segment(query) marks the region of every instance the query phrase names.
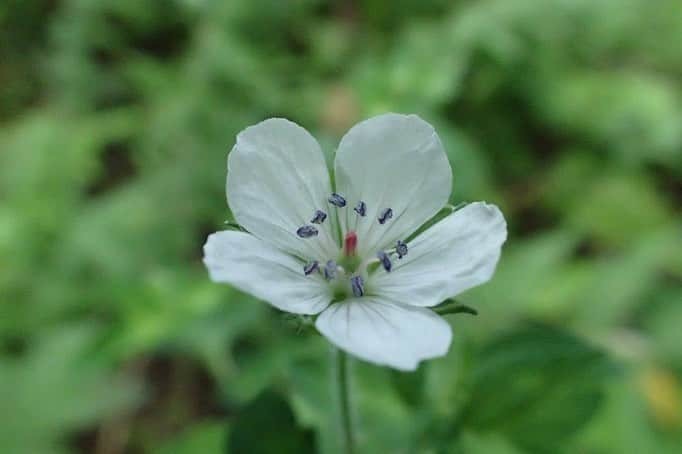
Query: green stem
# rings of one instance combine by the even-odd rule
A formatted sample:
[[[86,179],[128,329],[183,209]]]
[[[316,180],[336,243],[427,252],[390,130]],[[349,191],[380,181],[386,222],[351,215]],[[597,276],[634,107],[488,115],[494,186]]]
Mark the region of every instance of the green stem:
[[[350,407],[348,371],[348,359],[346,353],[338,349],[336,351],[336,383],[338,395],[338,402],[339,406],[342,444],[345,454],[354,454],[354,441]]]

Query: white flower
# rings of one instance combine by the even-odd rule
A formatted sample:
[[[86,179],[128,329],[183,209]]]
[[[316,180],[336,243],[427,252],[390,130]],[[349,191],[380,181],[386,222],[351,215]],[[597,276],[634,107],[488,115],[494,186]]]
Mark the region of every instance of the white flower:
[[[506,234],[506,222],[497,207],[479,201],[457,210],[408,242],[411,235],[446,205],[451,189],[451,169],[436,131],[416,115],[384,114],[356,124],[342,139],[335,157],[335,190],[318,143],[305,129],[285,119],[269,119],[242,131],[228,159],[227,198],[237,222],[250,232],[224,231],[210,235],[204,248],[204,260],[213,281],[228,283],[283,310],[298,314],[319,314],[314,325],[325,337],[340,348],[364,360],[404,370],[414,370],[421,360],[445,355],[452,339],[450,324],[428,308],[492,278]]]

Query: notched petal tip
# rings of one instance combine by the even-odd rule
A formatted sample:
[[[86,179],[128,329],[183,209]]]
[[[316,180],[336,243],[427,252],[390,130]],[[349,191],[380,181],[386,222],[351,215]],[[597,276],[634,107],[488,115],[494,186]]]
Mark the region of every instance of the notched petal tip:
[[[475,202],[469,204],[461,210],[468,209],[475,210],[473,209],[478,208],[477,212],[479,216],[478,222],[483,225],[491,224],[496,228],[503,230],[502,244],[506,241],[508,233],[507,224],[504,215],[497,205],[483,201]]]
[[[245,128],[237,134],[237,143],[241,139],[245,138],[254,133],[261,134],[265,132],[269,129],[291,128],[295,129],[302,130],[309,134],[305,128],[298,124],[288,119],[281,117],[271,117],[249,126]]]

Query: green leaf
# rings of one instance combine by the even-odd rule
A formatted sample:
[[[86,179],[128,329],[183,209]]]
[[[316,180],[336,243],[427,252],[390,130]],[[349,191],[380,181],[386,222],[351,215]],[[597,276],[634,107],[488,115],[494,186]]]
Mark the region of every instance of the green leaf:
[[[227,453],[228,442],[227,435],[228,427],[226,421],[206,421],[194,425],[187,429],[177,436],[166,442],[157,450],[153,450],[152,454],[188,454],[203,453],[212,454]]]
[[[603,383],[612,367],[605,354],[577,337],[552,326],[529,323],[492,341],[477,354],[478,361],[472,373],[469,403],[463,411],[461,417],[461,425],[480,431],[493,431],[502,434],[521,447],[537,452],[554,452],[572,435],[588,422],[597,409],[603,393]]]
[[[96,341],[94,329],[71,325],[59,331],[45,333],[20,357],[0,361],[0,399],[2,407],[0,414],[0,446],[5,453],[43,453],[66,452],[66,437],[123,411],[129,410],[135,403],[136,391],[129,384],[114,380],[111,374],[111,368],[91,353]]]
[[[322,344],[318,354],[305,361],[298,361],[288,369],[288,388],[289,400],[297,419],[301,425],[315,430],[317,452],[323,454],[337,454],[340,449],[339,427],[340,421],[336,409],[338,408],[337,395],[332,388],[332,365],[330,359],[331,347]]]
[[[468,431],[464,431],[461,435],[455,445],[454,452],[464,454],[488,454],[492,453],[499,454],[520,454],[524,451],[520,450],[502,436],[494,434],[481,434]]]
[[[292,410],[287,403],[280,395],[269,390],[260,395],[237,413],[231,425],[229,439],[229,452],[236,453],[269,454],[290,453],[315,453],[313,431],[305,430],[297,426]]]

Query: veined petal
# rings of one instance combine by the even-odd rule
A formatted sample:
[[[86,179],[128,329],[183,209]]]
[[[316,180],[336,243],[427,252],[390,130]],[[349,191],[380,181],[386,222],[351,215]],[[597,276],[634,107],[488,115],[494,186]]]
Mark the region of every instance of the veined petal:
[[[336,253],[338,249],[331,221],[314,225],[320,234],[312,238],[301,239],[296,233],[301,226],[309,224],[318,209],[327,210],[327,198],[331,192],[330,177],[319,144],[305,129],[285,119],[272,118],[247,128],[238,134],[236,143],[228,158],[227,194],[228,202],[237,221],[249,231],[259,238],[277,246],[287,252],[309,259],[321,259]]]
[[[493,274],[501,252],[501,247],[507,236],[506,223],[502,214],[496,206],[477,201],[453,213],[430,228],[409,243],[409,253],[402,260],[394,260],[391,273],[377,272],[371,276],[368,288],[380,295],[405,304],[430,307],[473,287],[488,281]]]
[[[336,346],[362,359],[376,364],[389,366],[401,370],[415,370],[419,362],[426,359],[442,356],[447,353],[452,337],[451,328],[445,320],[428,309],[402,305],[377,297],[365,297],[352,299],[331,305],[316,320],[316,328]]]
[[[359,242],[358,249],[361,255],[384,248],[401,238],[405,238],[440,210],[447,202],[451,189],[451,168],[440,140],[432,126],[417,116],[390,113],[371,118],[354,126],[342,139],[337,152],[335,164],[337,190],[346,196],[350,205],[354,206],[360,201],[366,202],[366,217],[359,218],[353,211],[346,211],[339,221],[344,231],[357,230]],[[389,207],[393,216],[382,225],[376,219]]]
[[[332,299],[328,287],[320,275],[304,275],[303,264],[295,258],[279,250],[270,244],[246,233],[233,231],[223,231],[210,234],[204,247],[204,262],[213,281],[226,283],[267,302],[284,311],[300,314],[316,314],[326,308]]]

